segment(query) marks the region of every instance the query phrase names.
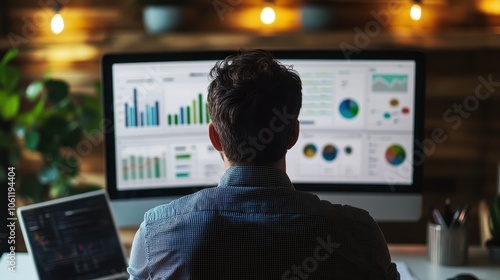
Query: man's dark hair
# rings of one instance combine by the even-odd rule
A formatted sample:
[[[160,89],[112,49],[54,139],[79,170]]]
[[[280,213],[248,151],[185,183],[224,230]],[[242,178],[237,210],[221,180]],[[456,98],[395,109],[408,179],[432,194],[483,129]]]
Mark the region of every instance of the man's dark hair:
[[[236,163],[268,164],[276,162],[284,156],[293,133],[302,102],[302,84],[299,76],[291,67],[285,66],[276,60],[270,52],[263,50],[241,50],[221,61],[217,62],[209,74],[212,80],[208,88],[208,102],[210,118],[219,137],[222,148],[229,161]]]

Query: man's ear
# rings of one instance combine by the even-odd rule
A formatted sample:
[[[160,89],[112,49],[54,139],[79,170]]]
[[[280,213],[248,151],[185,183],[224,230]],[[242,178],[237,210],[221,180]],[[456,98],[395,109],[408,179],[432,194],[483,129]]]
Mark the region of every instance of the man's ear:
[[[291,149],[296,143],[298,139],[299,135],[300,127],[299,121],[297,120],[295,120],[295,122],[291,137],[291,138],[288,144],[287,149]]]
[[[217,151],[221,152],[222,150],[222,145],[221,147],[219,136],[214,127],[212,123],[209,123],[208,127],[209,135],[210,140],[213,146]]]

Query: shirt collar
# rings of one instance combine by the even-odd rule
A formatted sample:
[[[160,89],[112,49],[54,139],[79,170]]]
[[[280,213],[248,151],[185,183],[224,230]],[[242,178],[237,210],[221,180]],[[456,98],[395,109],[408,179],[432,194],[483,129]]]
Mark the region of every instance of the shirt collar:
[[[245,186],[250,187],[266,187],[270,188],[281,187],[294,189],[294,187],[286,173],[281,170],[274,167],[266,166],[233,166],[226,170],[219,183],[218,187],[226,187],[230,186],[243,187]]]

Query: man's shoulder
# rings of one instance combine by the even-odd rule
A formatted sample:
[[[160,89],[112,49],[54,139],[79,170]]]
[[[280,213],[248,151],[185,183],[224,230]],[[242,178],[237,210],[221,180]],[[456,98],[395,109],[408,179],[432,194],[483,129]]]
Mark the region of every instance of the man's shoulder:
[[[168,219],[178,215],[183,215],[202,211],[204,212],[215,209],[219,210],[228,209],[227,203],[232,203],[230,209],[236,204],[245,204],[241,197],[236,199],[234,193],[256,200],[262,199],[262,203],[267,205],[271,204],[275,204],[273,207],[265,209],[272,209],[273,212],[313,215],[318,215],[338,221],[343,220],[350,223],[372,223],[373,220],[367,211],[353,206],[338,204],[334,204],[328,201],[322,200],[316,195],[306,192],[282,189],[276,193],[266,193],[263,195],[255,195],[255,193],[266,192],[261,188],[238,190],[242,188],[229,188],[233,190],[231,191],[227,188],[220,188],[216,187],[202,190],[192,194],[181,197],[170,202],[153,208],[146,212],[144,219],[147,223],[157,221],[161,219]],[[277,197],[269,199],[264,199],[264,195],[277,195]]]
[[[320,200],[321,206],[326,212],[333,216],[337,218],[344,219],[354,222],[370,223],[374,220],[367,211],[363,209],[348,205],[338,204],[334,204],[328,201]]]
[[[177,215],[184,214],[190,211],[194,211],[193,205],[194,201],[196,201],[200,195],[199,193],[194,193],[172,200],[171,202],[157,206],[147,211],[144,216],[144,221],[147,223],[157,221],[157,220],[170,218]]]

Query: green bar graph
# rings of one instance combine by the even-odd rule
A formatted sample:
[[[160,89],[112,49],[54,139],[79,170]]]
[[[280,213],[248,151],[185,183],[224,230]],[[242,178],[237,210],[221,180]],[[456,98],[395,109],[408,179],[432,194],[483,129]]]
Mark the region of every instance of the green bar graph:
[[[176,159],[189,159],[191,158],[191,154],[177,154],[176,157]]]
[[[155,172],[155,176],[156,178],[160,178],[161,174],[160,173],[160,161],[158,157],[154,157]]]
[[[143,156],[139,156],[138,160],[139,164],[139,179],[144,179],[144,160]]]
[[[176,173],[176,177],[179,178],[184,178],[189,177],[189,173]]]
[[[131,155],[130,158],[130,168],[131,180],[135,180],[136,178],[136,167],[135,156]]]
[[[190,103],[180,107],[176,112],[170,112],[167,116],[167,120],[168,126],[183,126],[198,125],[207,124],[211,121],[208,112],[208,103],[203,101],[203,93],[198,93],[197,95]]]
[[[167,176],[167,153],[164,147],[160,147],[161,150],[157,151],[159,147],[146,147],[144,148],[140,148],[132,152],[128,152],[122,157],[121,162],[122,173],[121,177],[124,182],[131,183],[137,182],[138,183],[147,183],[147,181],[151,181],[164,180]]]
[[[197,122],[197,115],[196,104],[196,100],[193,100],[193,121],[195,125]]]
[[[199,108],[199,119],[201,125],[203,122],[203,108],[202,95],[201,92],[198,96]]]
[[[126,181],[127,181],[129,176],[128,175],[129,170],[128,169],[128,164],[126,159],[122,159],[123,173],[123,180]]]
[[[148,157],[146,161],[147,178],[150,179],[152,178],[152,167],[151,158]]]
[[[167,173],[166,162],[166,155],[164,152],[162,156],[163,161],[162,164],[163,162],[163,167],[164,177],[167,177]]]

